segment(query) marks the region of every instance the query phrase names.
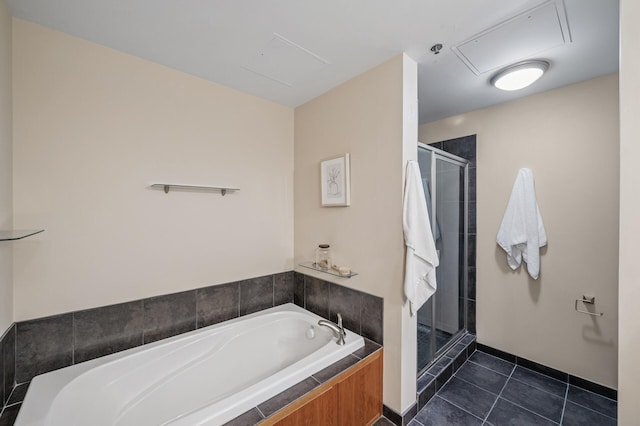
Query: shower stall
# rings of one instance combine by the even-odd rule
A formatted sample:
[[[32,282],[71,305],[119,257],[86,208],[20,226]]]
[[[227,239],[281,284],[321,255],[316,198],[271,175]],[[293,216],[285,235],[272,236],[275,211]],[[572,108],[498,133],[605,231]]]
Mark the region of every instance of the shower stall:
[[[467,310],[466,289],[467,285],[468,217],[468,161],[464,159],[425,144],[418,143],[418,161],[434,238],[439,258],[439,265],[436,270],[437,291],[417,312],[417,369],[419,375],[466,332]]]

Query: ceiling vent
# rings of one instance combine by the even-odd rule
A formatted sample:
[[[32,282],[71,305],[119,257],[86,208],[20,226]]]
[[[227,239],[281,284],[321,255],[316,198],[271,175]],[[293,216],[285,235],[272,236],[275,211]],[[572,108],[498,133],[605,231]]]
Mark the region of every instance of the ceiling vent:
[[[274,32],[274,36],[271,40],[264,48],[251,58],[243,68],[284,85],[291,87],[297,82],[309,77],[312,74],[330,63],[329,61]]]
[[[563,45],[572,41],[563,0],[551,0],[484,31],[452,48],[454,52],[476,76],[533,56],[549,49]]]

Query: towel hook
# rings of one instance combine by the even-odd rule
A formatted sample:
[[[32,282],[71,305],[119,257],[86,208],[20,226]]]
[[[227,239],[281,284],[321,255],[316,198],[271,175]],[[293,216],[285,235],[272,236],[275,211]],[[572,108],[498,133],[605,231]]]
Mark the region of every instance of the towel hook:
[[[578,302],[582,302],[582,303],[594,305],[595,303],[595,296],[590,296],[584,295],[583,294],[582,299],[576,299],[575,302],[574,309],[578,312],[589,315],[594,316],[600,317],[604,315],[605,314],[601,312],[599,313],[594,313],[584,310],[580,310],[578,307]]]

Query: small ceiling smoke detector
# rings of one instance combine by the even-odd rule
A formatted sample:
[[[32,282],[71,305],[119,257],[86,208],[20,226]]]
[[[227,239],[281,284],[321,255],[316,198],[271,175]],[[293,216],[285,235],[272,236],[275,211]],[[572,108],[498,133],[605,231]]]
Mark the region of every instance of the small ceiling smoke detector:
[[[540,60],[533,60],[520,62],[509,66],[496,73],[490,80],[490,83],[497,88],[502,90],[509,91],[520,90],[530,85],[539,79],[549,67],[549,62]]]

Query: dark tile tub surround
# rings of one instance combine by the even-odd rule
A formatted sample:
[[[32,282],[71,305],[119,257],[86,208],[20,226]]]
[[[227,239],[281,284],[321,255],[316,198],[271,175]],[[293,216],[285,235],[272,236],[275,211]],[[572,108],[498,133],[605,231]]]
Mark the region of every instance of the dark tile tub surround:
[[[65,367],[73,364],[73,314],[69,313],[25,322],[16,323],[16,382],[21,383],[29,381],[35,376],[49,371]]]
[[[383,299],[366,293],[299,273],[295,271],[294,300],[296,304],[316,314],[335,322],[337,318],[337,313],[341,314],[345,327],[381,345],[383,341]]]
[[[143,343],[143,327],[144,309],[142,301],[137,301],[89,310],[75,312],[73,324],[75,340],[74,364],[116,352],[132,348]]]
[[[382,344],[382,315],[383,303],[382,298],[290,271],[282,273],[124,303],[21,322],[11,326],[2,339],[0,368],[1,376],[0,396],[4,405],[16,384],[28,383],[35,375],[124,350],[282,304],[293,302],[326,318],[335,320],[336,314],[340,312],[347,328],[373,341],[353,355],[370,353],[372,345]]]

